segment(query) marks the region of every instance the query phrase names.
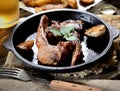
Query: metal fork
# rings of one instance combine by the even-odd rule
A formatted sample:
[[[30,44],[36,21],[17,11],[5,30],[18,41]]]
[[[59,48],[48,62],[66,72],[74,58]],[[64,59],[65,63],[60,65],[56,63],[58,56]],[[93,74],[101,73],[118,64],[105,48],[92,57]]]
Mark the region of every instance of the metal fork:
[[[0,68],[0,76],[4,77],[2,76],[9,77],[10,77],[18,79],[24,81],[30,81],[31,79],[31,78],[28,73],[24,70],[19,68]]]

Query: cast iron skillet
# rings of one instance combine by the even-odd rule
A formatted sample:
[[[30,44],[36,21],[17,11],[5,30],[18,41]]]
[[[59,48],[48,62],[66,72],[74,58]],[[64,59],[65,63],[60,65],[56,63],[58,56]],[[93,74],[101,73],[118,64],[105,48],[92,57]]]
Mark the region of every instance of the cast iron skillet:
[[[119,33],[118,30],[115,29],[110,26],[104,21],[98,17],[90,13],[71,9],[63,9],[61,10],[52,10],[39,13],[36,14],[29,17],[25,20],[20,23],[15,27],[13,32],[10,38],[5,41],[3,45],[4,45],[5,48],[13,52],[18,58],[19,59],[24,62],[31,66],[41,70],[48,71],[59,71],[68,70],[84,66],[90,63],[94,62],[104,56],[109,50],[112,44],[114,38],[118,36]],[[105,35],[100,38],[96,39],[92,38],[89,38],[81,34],[82,36],[81,41],[82,39],[82,45],[84,57],[81,59],[80,63],[77,64],[73,66],[65,66],[55,67],[40,65],[36,63],[36,59],[38,58],[34,58],[33,51],[24,53],[19,52],[16,48],[16,44],[17,45],[22,42],[29,38],[35,38],[35,34],[37,30],[40,19],[42,15],[46,14],[49,18],[50,19],[60,21],[69,20],[67,19],[72,19],[74,20],[79,19],[84,20],[86,25],[85,29],[94,25],[103,24],[106,26],[107,30],[105,34]]]

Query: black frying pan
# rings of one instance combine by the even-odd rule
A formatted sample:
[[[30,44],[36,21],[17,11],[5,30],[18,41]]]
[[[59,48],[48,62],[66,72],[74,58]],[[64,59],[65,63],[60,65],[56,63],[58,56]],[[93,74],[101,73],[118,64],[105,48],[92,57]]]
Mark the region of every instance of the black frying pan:
[[[4,42],[4,47],[11,51],[22,61],[30,65],[31,66],[41,70],[48,71],[57,71],[68,70],[76,68],[87,65],[88,64],[94,62],[104,56],[109,50],[112,44],[114,38],[118,36],[119,32],[115,29],[107,24],[105,24],[107,23],[95,15],[92,14],[87,12],[78,11],[78,10],[67,9],[63,9],[61,10],[55,10],[47,11],[39,13],[36,14],[29,17],[25,20],[17,25],[14,29],[13,33],[12,33],[11,37]],[[95,39],[93,38],[89,38],[83,35],[81,39],[82,41],[82,45],[84,57],[81,59],[80,63],[77,64],[73,66],[69,66],[55,67],[40,65],[36,63],[36,58],[34,58],[33,51],[24,53],[19,52],[16,48],[16,44],[17,45],[22,42],[29,38],[35,38],[36,34],[36,33],[41,16],[44,15],[44,14],[48,16],[48,18],[53,20],[62,21],[70,19],[77,20],[75,19],[80,19],[85,21],[86,27],[84,28],[88,28],[92,26],[100,24],[104,24],[106,26],[107,30],[105,34],[100,38]]]

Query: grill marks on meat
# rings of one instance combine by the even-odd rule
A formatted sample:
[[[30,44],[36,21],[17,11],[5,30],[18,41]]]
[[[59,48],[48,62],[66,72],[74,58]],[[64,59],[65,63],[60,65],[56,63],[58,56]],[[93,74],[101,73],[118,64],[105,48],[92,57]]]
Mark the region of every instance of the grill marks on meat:
[[[71,62],[71,66],[75,65],[76,64],[76,60],[77,62],[78,60],[81,56],[81,46],[79,41],[73,41],[75,45],[75,49],[74,49]]]
[[[39,26],[37,31],[36,44],[38,48],[38,59],[39,63],[46,65],[50,65],[55,66],[59,65],[59,63],[63,62],[64,65],[65,60],[67,60],[67,59],[71,54],[72,53],[71,67],[73,65],[75,65],[76,61],[80,58],[81,54],[81,50],[80,41],[77,40],[73,41],[59,41],[57,45],[53,45],[49,44],[49,43],[46,36],[46,29],[48,26],[48,17],[44,15],[41,18]],[[64,59],[64,62],[63,61]]]
[[[71,47],[71,43],[69,42],[58,42],[60,43],[56,46],[51,45],[41,46],[38,50],[38,58],[39,62],[45,65],[50,65],[54,66],[58,65],[58,64],[61,60],[65,60],[65,59],[68,55],[68,53],[71,49],[70,45]]]
[[[79,33],[83,28],[84,22],[81,20],[68,20],[61,22],[52,20],[52,24],[49,28],[48,26],[48,29],[55,28],[60,29],[60,27],[65,26],[74,26],[75,27],[75,31],[76,29]]]
[[[85,23],[81,20],[67,20],[65,21],[60,23],[60,26],[64,25],[65,26],[74,26],[75,28],[75,30],[79,31],[83,29],[83,24]]]
[[[47,28],[48,24],[48,17],[44,16],[42,17],[41,18],[40,23],[38,27],[37,33],[36,42],[38,49],[42,46],[47,45],[48,45],[48,42],[46,37],[45,30]]]

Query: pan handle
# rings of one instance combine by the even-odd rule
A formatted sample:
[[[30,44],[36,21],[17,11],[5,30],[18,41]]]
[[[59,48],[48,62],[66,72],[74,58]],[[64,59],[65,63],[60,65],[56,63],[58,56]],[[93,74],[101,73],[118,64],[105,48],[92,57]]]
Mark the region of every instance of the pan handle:
[[[112,26],[110,26],[110,30],[112,31],[112,35],[113,39],[114,39],[118,37],[120,32],[119,31],[118,29]]]
[[[14,49],[12,43],[11,38],[6,39],[3,43],[3,47],[10,51],[14,51],[12,50]]]

